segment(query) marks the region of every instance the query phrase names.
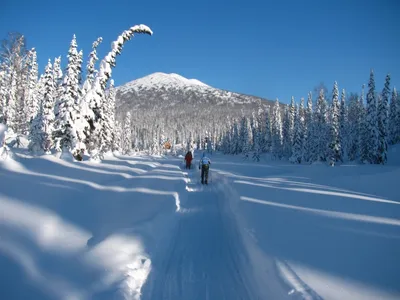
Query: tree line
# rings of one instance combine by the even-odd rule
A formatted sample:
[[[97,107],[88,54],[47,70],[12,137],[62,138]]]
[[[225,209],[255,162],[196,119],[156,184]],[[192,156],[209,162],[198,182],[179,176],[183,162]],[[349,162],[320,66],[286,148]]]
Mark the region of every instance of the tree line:
[[[16,144],[22,135],[28,136],[30,150],[38,154],[51,152],[52,150],[66,154],[70,153],[78,158],[85,152],[89,153],[93,159],[101,159],[106,152],[120,149],[123,138],[123,130],[117,130],[122,126],[115,121],[115,92],[112,77],[112,70],[116,65],[116,58],[121,52],[124,43],[132,38],[136,34],[145,34],[152,35],[151,29],[144,25],[136,25],[125,31],[113,42],[110,52],[100,61],[97,70],[95,65],[98,61],[97,48],[102,41],[101,36],[93,43],[86,67],[86,77],[82,76],[83,51],[78,49],[76,35],[72,39],[67,56],[68,60],[64,71],[61,66],[61,56],[48,61],[43,74],[39,76],[37,58],[37,54],[35,48],[27,50],[25,37],[17,33],[12,33],[2,42],[0,54],[0,122],[8,126],[7,134],[12,140],[9,144]]]

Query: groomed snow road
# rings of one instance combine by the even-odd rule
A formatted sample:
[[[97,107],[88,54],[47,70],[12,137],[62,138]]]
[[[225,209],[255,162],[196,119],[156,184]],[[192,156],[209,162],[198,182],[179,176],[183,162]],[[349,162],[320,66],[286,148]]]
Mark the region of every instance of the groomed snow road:
[[[188,174],[187,195],[186,199],[181,199],[181,212],[174,232],[164,251],[160,251],[159,257],[153,257],[153,269],[143,289],[142,299],[221,299],[256,299],[253,288],[245,267],[247,261],[244,248],[234,223],[228,215],[223,213],[221,199],[216,188],[211,184],[203,186],[199,183],[197,170],[189,170]]]

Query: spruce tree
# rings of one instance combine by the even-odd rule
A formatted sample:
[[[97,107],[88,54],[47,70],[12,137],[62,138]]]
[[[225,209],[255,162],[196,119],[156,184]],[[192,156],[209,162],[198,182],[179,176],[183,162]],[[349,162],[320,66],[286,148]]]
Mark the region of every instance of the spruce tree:
[[[271,153],[272,141],[272,135],[271,114],[271,110],[269,106],[268,107],[265,112],[265,131],[263,148],[263,152]]]
[[[30,143],[29,147],[32,151],[39,152],[44,151],[45,153],[49,153],[52,146],[52,136],[54,129],[54,101],[53,97],[54,89],[53,73],[52,66],[50,58],[47,65],[45,69],[44,80],[44,96],[41,102],[40,108],[35,118],[32,122],[30,130]]]
[[[378,142],[379,134],[378,130],[377,109],[377,104],[375,92],[375,83],[373,70],[371,70],[370,75],[370,79],[368,85],[368,92],[366,98],[367,105],[366,118],[366,129],[367,137],[366,141],[367,160],[369,163],[374,164],[378,162]]]
[[[6,99],[7,90],[6,75],[5,66],[4,64],[0,64],[0,124],[1,124],[5,123],[5,111],[7,106]]]
[[[289,106],[289,117],[288,132],[289,144],[292,145],[293,145],[294,132],[294,122],[296,111],[296,106],[295,101],[293,95],[291,98],[291,102]]]
[[[304,98],[301,98],[300,103],[298,110],[298,116],[299,120],[298,120],[300,128],[299,127],[300,143],[302,148],[301,149],[301,155],[302,153],[301,161],[304,161],[305,155],[304,151],[305,153],[306,129],[306,125],[305,121],[306,115],[306,111],[304,105]]]
[[[125,154],[130,154],[132,149],[132,140],[131,117],[131,113],[128,111],[125,116],[124,120],[122,133],[121,138],[121,143],[122,153]],[[153,140],[155,137],[155,135],[153,131]]]
[[[400,123],[397,119],[399,114],[398,115],[397,109],[400,108],[400,107],[397,102],[398,102],[398,100],[396,88],[393,88],[390,104],[389,121],[389,143],[393,145],[399,142],[399,138],[398,133],[400,129],[396,126]]]
[[[279,101],[277,98],[275,104],[273,108],[272,119],[272,155],[273,155],[275,159],[281,159],[282,157],[282,128],[281,111]]]
[[[32,49],[29,64],[30,69],[29,74],[28,93],[26,101],[27,113],[27,123],[29,124],[37,114],[39,108],[38,87],[38,73],[37,54],[35,49]]]
[[[304,159],[306,162],[310,162],[312,158],[313,144],[312,136],[313,124],[312,125],[313,117],[313,109],[312,92],[308,92],[307,106],[305,110],[304,121]]]
[[[348,134],[348,130],[349,126],[348,121],[348,109],[346,103],[346,97],[345,90],[343,89],[341,94],[340,111],[339,121],[340,127],[339,138],[340,136],[341,154],[342,161],[346,159],[347,159],[349,137]]]
[[[319,96],[317,100],[316,107],[314,114],[311,137],[311,154],[312,156],[311,161],[326,161],[327,157],[328,143],[329,130],[328,123],[328,106],[327,102],[325,98],[325,94],[323,89],[321,89]]]
[[[385,164],[387,162],[388,134],[388,103],[390,92],[390,77],[389,73],[386,77],[385,84],[382,93],[379,98],[377,115],[378,121],[378,140],[377,163],[381,164]]]
[[[68,54],[68,63],[63,84],[63,92],[57,107],[56,129],[53,135],[57,151],[67,152],[72,151],[74,155],[78,154],[85,146],[82,142],[83,136],[82,132],[86,125],[88,126],[80,116],[81,112],[77,105],[79,97],[79,78],[80,74],[79,59],[79,54],[77,50],[76,36],[73,35]]]
[[[92,88],[95,78],[96,72],[95,65],[98,60],[97,53],[97,48],[102,41],[102,37],[99,37],[92,45],[92,51],[90,52],[89,59],[86,69],[86,78],[85,82],[83,86],[83,93],[85,94]]]
[[[262,133],[260,124],[258,122],[258,117],[254,122],[254,127],[255,129],[253,135],[253,160],[258,161],[256,162],[260,161],[261,149],[261,139]]]
[[[302,162],[303,152],[302,137],[302,123],[299,106],[298,108],[297,106],[295,110],[294,123],[294,134],[292,148],[292,154],[289,160],[293,163],[297,163],[299,164]]]
[[[115,121],[115,126],[113,144],[113,151],[118,152],[122,151],[122,131],[123,133],[122,125],[123,124],[118,121]]]
[[[369,148],[368,141],[369,135],[367,123],[368,121],[366,118],[367,114],[367,111],[364,104],[365,95],[364,88],[365,90],[365,85],[363,85],[361,95],[358,101],[358,122],[359,144],[359,154],[360,162],[364,163],[368,163],[369,155]]]
[[[396,91],[396,95],[393,95],[393,97],[395,97],[397,101],[396,102],[396,108],[397,114],[396,121],[397,135],[396,133],[397,138],[396,139],[397,143],[400,142],[400,98]]]
[[[291,132],[291,110],[290,106],[286,105],[284,107],[283,119],[282,130],[282,135],[283,141],[282,139],[283,149],[283,156],[288,159],[291,155],[291,147],[292,143]]]
[[[54,109],[55,114],[55,118],[58,119],[59,117],[59,105],[64,92],[62,79],[63,81],[63,73],[61,67],[61,58],[60,56],[54,59],[53,70],[54,88],[54,92],[55,110]]]
[[[333,90],[332,95],[332,104],[330,112],[331,112],[330,125],[330,129],[329,158],[329,162],[332,167],[335,163],[342,160],[341,154],[340,133],[339,115],[340,115],[338,88],[337,82],[335,81]]]

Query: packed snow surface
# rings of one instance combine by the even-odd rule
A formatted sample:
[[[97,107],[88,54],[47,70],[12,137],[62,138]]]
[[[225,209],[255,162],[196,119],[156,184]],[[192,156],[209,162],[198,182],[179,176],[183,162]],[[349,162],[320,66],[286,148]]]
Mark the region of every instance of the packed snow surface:
[[[397,186],[400,175],[399,147],[391,147],[388,166],[345,164],[333,168],[323,165],[302,166],[268,160],[258,163],[243,160],[240,156],[209,155],[212,161],[209,186],[199,184],[199,169],[184,170],[181,157],[139,155],[135,156],[109,156],[102,162],[64,160],[48,155],[34,158],[20,149],[10,158],[0,162],[0,296],[5,299],[269,299],[400,299],[400,194]],[[200,155],[195,154],[195,165]]]

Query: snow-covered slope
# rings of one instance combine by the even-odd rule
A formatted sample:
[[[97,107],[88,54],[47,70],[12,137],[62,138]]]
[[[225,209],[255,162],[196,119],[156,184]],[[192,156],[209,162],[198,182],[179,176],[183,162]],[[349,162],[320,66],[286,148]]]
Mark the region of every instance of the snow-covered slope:
[[[159,89],[164,88],[168,89],[171,88],[194,88],[192,89],[201,88],[211,88],[211,87],[195,79],[188,79],[178,74],[173,73],[169,74],[157,72],[136,80],[129,82],[118,88],[119,92],[123,94],[124,93],[132,89],[136,90],[136,91],[145,89],[149,90],[155,88]]]
[[[262,105],[271,105],[273,102],[258,97],[241,94],[214,88],[196,79],[188,79],[175,73],[169,74],[157,72],[130,82],[118,87],[117,92],[116,99],[121,111],[126,111],[126,109],[138,108],[143,109],[153,109],[156,107],[162,110],[167,109],[174,108],[178,105],[182,106],[195,104],[199,106],[203,105],[207,106],[214,105],[223,107],[227,114],[242,109],[255,109],[261,101]]]
[[[399,146],[390,147],[388,166],[344,164],[338,167],[296,165],[278,161],[262,162],[243,161],[242,157],[213,154],[209,186],[199,184],[199,169],[183,170],[181,157],[127,156],[107,157],[102,163],[67,161],[50,156],[32,157],[19,149],[14,158],[0,161],[0,292],[2,299],[149,299],[245,299],[276,299],[281,300],[318,299],[400,299],[400,201],[397,184],[400,173],[397,157]],[[195,165],[200,153],[195,152]]]

